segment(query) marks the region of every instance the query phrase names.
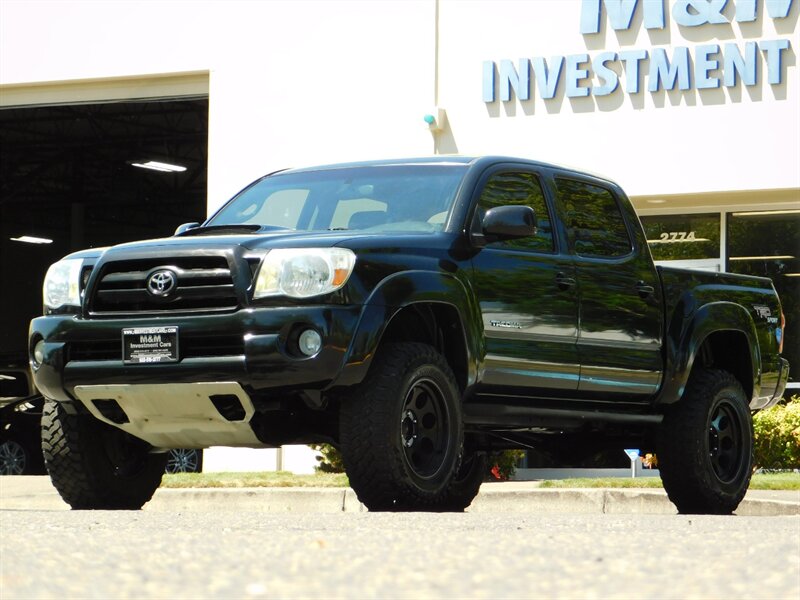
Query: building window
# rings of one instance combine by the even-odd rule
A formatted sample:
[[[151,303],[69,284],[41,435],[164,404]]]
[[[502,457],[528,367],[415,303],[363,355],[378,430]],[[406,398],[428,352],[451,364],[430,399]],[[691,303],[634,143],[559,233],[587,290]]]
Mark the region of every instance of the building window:
[[[730,272],[771,278],[780,297],[786,320],[785,338],[783,355],[790,361],[790,382],[800,382],[800,210],[736,212],[727,214],[727,259],[726,270]]]
[[[642,217],[641,220],[653,258],[658,261],[720,259],[720,214],[698,214],[696,215],[666,215]]]

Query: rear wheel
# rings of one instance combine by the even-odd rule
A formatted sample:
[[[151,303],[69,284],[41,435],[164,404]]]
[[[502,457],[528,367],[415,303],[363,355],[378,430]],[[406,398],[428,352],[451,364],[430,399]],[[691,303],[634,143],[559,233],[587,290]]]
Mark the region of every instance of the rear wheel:
[[[725,371],[712,369],[702,369],[692,374],[682,399],[670,408],[666,414],[659,433],[658,456],[661,475],[668,496],[681,513],[730,514],[736,509],[746,493],[752,473],[753,455],[753,433],[752,420],[743,388],[733,375]]]
[[[151,454],[149,445],[123,431],[105,424],[88,415],[70,415],[59,403],[47,400],[42,419],[42,447],[46,466],[55,487],[63,499],[74,509],[139,509],[150,499],[160,484],[167,458],[165,454]]]
[[[463,437],[461,406],[454,375],[443,357],[430,346],[416,343],[388,344],[381,350],[368,377],[357,389],[354,395],[342,402],[340,425],[341,450],[349,479],[360,500],[372,511],[391,510],[449,510],[441,504],[446,501],[452,480],[458,469]]]

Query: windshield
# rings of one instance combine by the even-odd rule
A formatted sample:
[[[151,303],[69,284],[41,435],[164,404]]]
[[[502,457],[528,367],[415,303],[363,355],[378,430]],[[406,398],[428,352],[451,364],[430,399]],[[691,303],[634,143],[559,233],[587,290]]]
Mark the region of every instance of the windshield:
[[[348,167],[272,175],[262,180],[242,192],[210,219],[206,226],[241,224],[255,224],[268,227],[310,231],[321,230],[354,230],[410,232],[435,232],[443,229],[460,182],[467,166],[459,164],[417,164],[411,165]]]

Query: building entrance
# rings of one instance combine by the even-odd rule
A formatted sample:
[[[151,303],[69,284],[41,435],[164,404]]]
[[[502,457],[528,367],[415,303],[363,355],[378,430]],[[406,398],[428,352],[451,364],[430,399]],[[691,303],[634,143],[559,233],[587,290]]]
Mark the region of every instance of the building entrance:
[[[0,398],[19,395],[20,373],[27,369],[27,332],[30,319],[42,313],[42,281],[48,266],[70,252],[85,248],[107,246],[127,241],[171,235],[178,223],[204,220],[206,212],[208,97],[0,108],[0,280],[5,282],[0,323]]]

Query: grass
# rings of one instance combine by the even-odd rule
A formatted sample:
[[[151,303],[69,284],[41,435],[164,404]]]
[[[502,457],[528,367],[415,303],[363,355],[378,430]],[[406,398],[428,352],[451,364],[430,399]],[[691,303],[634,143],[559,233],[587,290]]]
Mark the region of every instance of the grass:
[[[753,479],[750,486],[751,489],[768,490],[800,490],[800,473],[794,472],[788,472],[786,473],[780,473],[758,474],[754,475]]]
[[[171,488],[241,488],[264,487],[346,487],[349,483],[345,474],[316,473],[312,475],[297,475],[287,472],[257,472],[253,473],[213,473],[169,474],[164,476],[162,487]],[[540,488],[663,488],[659,477],[647,477],[645,478],[605,478],[550,480],[540,482]],[[800,490],[800,474],[788,472],[784,473],[754,474],[749,489],[764,490]]]
[[[546,480],[542,481],[539,487],[544,488],[664,488],[659,477],[641,477],[639,478],[575,478],[556,480]]]
[[[549,480],[541,482],[540,488],[661,488],[663,487],[660,477],[648,477],[646,478],[606,478]],[[788,472],[786,473],[758,473],[753,476],[749,488],[755,490],[800,490],[800,474]]]

